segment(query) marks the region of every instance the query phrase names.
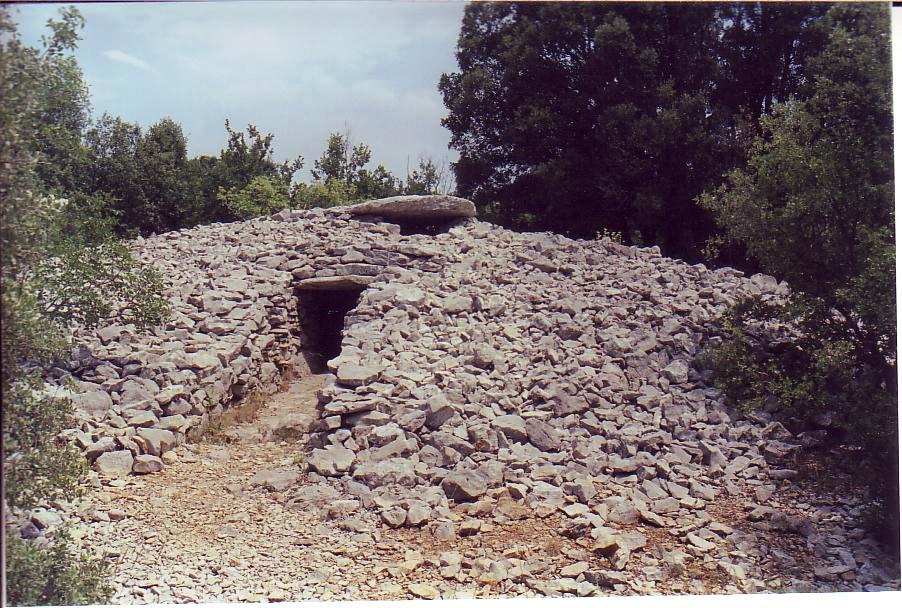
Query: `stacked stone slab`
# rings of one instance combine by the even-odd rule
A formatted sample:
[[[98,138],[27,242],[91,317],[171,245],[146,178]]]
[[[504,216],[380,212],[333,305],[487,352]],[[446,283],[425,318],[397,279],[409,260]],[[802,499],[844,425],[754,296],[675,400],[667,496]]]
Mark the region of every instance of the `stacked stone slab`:
[[[701,507],[736,480],[768,480],[766,421],[733,420],[724,407],[721,394],[706,383],[694,364],[722,310],[741,296],[783,297],[786,288],[765,275],[746,280],[730,268],[713,271],[662,257],[657,248],[633,249],[607,240],[580,242],[549,234],[519,234],[476,221],[434,238],[431,271],[397,267],[368,287],[346,331],[341,355],[329,363],[333,376],[321,392],[322,416],[309,460],[311,470],[324,476],[340,477],[349,492],[380,511],[389,525],[434,525],[449,521],[449,503],[516,498],[538,513],[552,513],[572,500],[594,507],[581,518],[588,527],[632,523],[641,518],[664,526]],[[595,493],[602,485],[621,488],[616,496],[599,503]]]
[[[729,268],[714,270],[663,257],[658,249],[625,247],[608,239],[578,241],[547,233],[518,234],[474,219],[469,201],[429,198],[371,202],[352,209],[289,211],[246,222],[212,225],[140,239],[131,244],[137,256],[159,268],[169,284],[172,320],[150,332],[115,324],[76,332],[73,360],[48,374],[48,390],[73,395],[80,426],[66,432],[102,474],[113,476],[161,471],[170,450],[206,427],[214,417],[258,395],[277,391],[284,374],[303,368],[304,321],[298,314],[297,290],[363,288],[359,303],[346,317],[340,355],[327,363],[331,373],[320,393],[320,412],[306,449],[310,483],[285,497],[303,508],[319,492],[334,497],[328,513],[369,509],[387,526],[428,526],[438,541],[480,532],[482,516],[509,519],[562,514],[561,535],[590,541],[588,548],[608,565],[578,574],[579,584],[624,588],[630,555],[647,544],[636,524],[663,527],[683,541],[683,548],[660,557],[666,567],[678,569],[687,551],[723,572],[743,590],[761,590],[748,578],[757,570],[753,536],[711,519],[703,508],[727,495],[745,495],[765,504],[777,485],[797,474],[782,463],[803,445],[817,444],[823,432],[792,433],[765,413],[745,417],[728,411],[698,357],[716,334],[716,318],[741,297],[785,298],[786,286],[763,274],[747,278]],[[745,516],[759,530],[797,534],[830,556],[818,577],[848,577],[850,565],[837,540],[851,533],[761,505]],[[402,235],[400,225],[409,222],[445,222],[446,233]],[[861,580],[886,579],[866,560]],[[562,588],[535,587],[543,593],[560,593]]]
[[[764,476],[767,466],[758,423],[730,420],[717,391],[707,386],[692,365],[718,314],[744,293],[776,297],[784,289],[768,276],[745,279],[731,269],[710,270],[662,257],[657,249],[626,248],[608,240],[580,242],[549,234],[518,234],[472,219],[472,203],[447,197],[421,198],[423,209],[433,205],[435,217],[460,224],[439,235],[400,235],[398,226],[373,215],[379,213],[401,223],[417,202],[407,197],[344,210],[288,211],[254,221],[206,226],[136,240],[133,246],[140,259],[155,264],[170,283],[171,321],[149,332],[114,324],[76,332],[76,357],[50,379],[69,376],[81,426],[69,433],[100,470],[112,475],[160,470],[166,452],[204,428],[214,416],[254,395],[277,391],[282,374],[301,365],[296,289],[352,283],[366,287],[359,304],[347,317],[341,355],[329,363],[335,376],[322,391],[322,408],[310,460],[312,471],[396,496],[385,511],[429,488],[436,507],[445,508],[448,500],[474,500],[501,489],[550,508],[574,492],[589,494],[590,484],[612,480],[631,484],[646,511],[663,515],[699,505],[713,491],[711,484],[736,476]]]

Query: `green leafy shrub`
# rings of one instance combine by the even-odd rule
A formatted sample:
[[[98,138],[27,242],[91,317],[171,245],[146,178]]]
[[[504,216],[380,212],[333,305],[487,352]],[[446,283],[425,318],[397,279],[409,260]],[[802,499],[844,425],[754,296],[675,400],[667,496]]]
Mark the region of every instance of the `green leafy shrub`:
[[[92,247],[85,247],[63,242],[54,247],[57,255],[43,259],[29,272],[28,287],[40,304],[44,317],[63,322],[74,321],[86,326],[92,326],[115,313],[119,321],[144,327],[162,322],[169,314],[168,302],[161,294],[164,287],[163,278],[158,271],[135,260],[126,246],[120,242],[110,242]]]
[[[247,186],[241,189],[235,188],[224,189],[220,187],[217,198],[237,219],[247,219],[272,214],[288,207],[290,202],[288,188],[284,183],[262,175],[253,178]]]
[[[86,91],[76,61],[68,52],[74,50],[83,21],[75,8],[61,9],[62,21],[48,21],[52,35],[43,39],[43,51],[22,45],[7,8],[0,5],[0,129],[0,327],[2,334],[2,411],[4,502],[7,507],[28,509],[48,500],[76,498],[86,463],[60,433],[72,425],[72,402],[48,392],[36,369],[36,364],[47,364],[64,356],[68,346],[67,333],[70,323],[94,324],[115,314],[120,321],[146,325],[162,321],[168,314],[159,273],[140,264],[123,244],[113,242],[111,233],[117,217],[115,196],[98,192],[79,192],[79,184],[85,173],[81,135],[88,117]],[[12,525],[7,528],[4,579],[8,602],[18,605],[103,603],[110,598],[106,563],[82,555],[64,532],[54,532],[49,545],[20,539]],[[73,193],[67,198],[50,194]]]
[[[716,372],[715,383],[724,393],[731,404],[746,412],[778,408],[786,414],[804,417],[816,412],[829,409],[848,410],[846,390],[854,381],[853,370],[848,364],[852,346],[850,341],[799,331],[800,326],[811,325],[797,315],[804,304],[797,300],[784,304],[764,302],[759,298],[748,298],[741,301],[721,318],[724,335],[722,343],[706,353],[707,362]]]
[[[34,542],[24,540],[14,533],[6,536],[6,591],[8,603],[15,606],[101,604],[109,602],[113,591],[107,582],[109,567],[107,560],[80,555],[67,534],[61,531],[56,533],[49,546],[42,546]]]
[[[766,303],[757,298],[744,299],[722,317],[723,336],[720,344],[704,352],[704,363],[714,371],[714,384],[723,391],[728,403],[746,412],[766,410],[805,421],[822,412],[833,412],[846,432],[845,441],[862,449],[862,460],[858,475],[870,487],[872,503],[866,523],[894,546],[899,533],[898,440],[898,417],[896,384],[886,378],[884,366],[856,356],[855,340],[838,336],[827,317],[837,314],[817,300],[798,294],[785,303]]]
[[[40,501],[60,498],[71,500],[80,495],[80,482],[87,466],[77,450],[65,440],[58,438],[60,432],[71,426],[73,411],[71,401],[47,391],[47,387],[40,378],[31,374],[16,382],[4,395],[3,419],[5,498],[9,505],[24,508],[34,508]]]
[[[417,169],[408,175],[404,187],[404,194],[411,195],[430,195],[434,194],[447,193],[450,188],[449,183],[451,177],[447,174],[446,165],[439,166],[430,158],[419,158]]]
[[[100,244],[114,239],[114,234],[117,229],[126,232],[120,225],[122,213],[116,208],[117,200],[110,194],[103,192],[88,193],[78,192],[68,196],[68,203],[62,210],[58,217],[57,225],[60,233],[53,239],[58,242],[67,241],[86,246]]]
[[[724,185],[699,197],[700,204],[711,212],[722,233],[717,245],[739,246],[764,271],[785,280],[796,294],[785,304],[742,303],[724,319],[726,340],[710,353],[718,383],[732,401],[748,410],[765,406],[799,416],[832,409],[842,415],[850,442],[863,451],[860,473],[870,484],[875,504],[879,507],[888,544],[898,548],[898,428],[893,160],[889,17],[887,5],[837,4],[817,24],[827,42],[806,68],[803,98],[777,105],[760,119],[761,134],[749,143],[747,165],[728,174]],[[782,323],[790,332],[769,347],[767,328]]]
[[[324,181],[315,181],[311,183],[300,183],[296,185],[292,194],[292,201],[294,206],[299,208],[308,209],[317,207],[328,208],[350,204],[361,200],[354,185],[338,179],[328,179]]]

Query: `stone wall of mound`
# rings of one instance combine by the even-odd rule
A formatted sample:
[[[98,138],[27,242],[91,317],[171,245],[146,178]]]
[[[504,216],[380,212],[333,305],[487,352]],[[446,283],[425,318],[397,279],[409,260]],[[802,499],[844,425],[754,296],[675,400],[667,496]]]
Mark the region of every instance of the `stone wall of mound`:
[[[303,367],[297,290],[332,284],[365,286],[358,305],[347,315],[340,356],[328,363],[333,374],[321,394],[322,417],[314,429],[309,464],[311,474],[340,478],[346,490],[380,512],[391,525],[418,525],[441,520],[450,502],[514,496],[540,512],[574,501],[594,507],[595,484],[616,483],[630,490],[603,508],[616,519],[674,517],[683,509],[696,509],[735,479],[767,480],[769,458],[787,451],[785,428],[729,418],[718,392],[707,385],[692,363],[712,331],[711,322],[732,302],[746,293],[778,298],[783,289],[770,277],[743,278],[731,269],[710,270],[662,257],[656,248],[629,248],[609,241],[576,241],[550,234],[519,234],[470,218],[441,234],[401,236],[399,227],[338,210],[286,211],[267,219],[207,226],[136,240],[135,254],[159,267],[169,282],[173,316],[166,325],[143,333],[130,326],[111,325],[76,333],[77,357],[50,379],[70,378],[80,426],[68,433],[103,476],[151,472],[164,467],[167,451],[204,429],[213,417],[253,395],[275,392],[284,373]]]
[[[790,438],[781,425],[730,419],[719,392],[707,385],[693,363],[727,305],[748,293],[778,298],[786,292],[771,277],[757,276],[750,280],[729,269],[713,271],[662,257],[657,249],[626,248],[609,241],[582,242],[547,234],[520,234],[477,221],[435,239],[441,262],[430,270],[396,269],[390,281],[370,285],[345,332],[342,355],[329,363],[334,376],[321,392],[322,414],[308,465],[318,475],[340,478],[345,491],[379,511],[388,525],[448,525],[450,502],[522,500],[531,512],[546,513],[581,504],[592,526],[608,522],[627,524],[642,518],[660,525],[702,506],[736,481],[758,483],[787,472],[769,470],[768,461],[794,449],[780,440]],[[602,485],[619,488],[615,496],[600,503],[595,494]]]
[[[387,280],[402,267],[425,273],[434,272],[443,262],[436,248],[422,244],[427,237],[398,237],[398,226],[353,220],[348,213],[315,211],[281,213],[271,218],[231,224],[217,224],[135,240],[134,254],[159,268],[171,287],[165,292],[172,306],[172,318],[164,325],[145,332],[129,325],[108,324],[92,330],[76,330],[73,359],[49,374],[49,392],[74,399],[79,427],[66,432],[103,474],[112,476],[160,470],[166,452],[204,429],[214,417],[254,396],[278,391],[283,373],[306,367],[298,349],[303,337],[298,320],[297,289],[307,281],[351,282],[361,285]]]

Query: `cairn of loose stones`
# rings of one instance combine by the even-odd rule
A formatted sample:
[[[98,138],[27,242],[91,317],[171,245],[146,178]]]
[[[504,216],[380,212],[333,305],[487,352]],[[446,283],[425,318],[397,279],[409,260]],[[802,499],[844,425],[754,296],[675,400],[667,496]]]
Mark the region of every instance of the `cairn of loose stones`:
[[[825,551],[814,581],[863,586],[889,584],[873,546],[850,559],[832,539],[843,530],[766,506],[768,495],[797,474],[780,463],[821,436],[796,436],[765,413],[745,417],[729,411],[697,360],[717,331],[716,320],[741,297],[785,298],[789,289],[768,276],[688,264],[661,256],[658,248],[625,247],[609,239],[579,241],[548,233],[517,233],[477,220],[471,202],[452,197],[401,197],[330,210],[287,211],[245,222],[210,225],[134,240],[130,246],[141,260],[155,265],[167,280],[172,319],[148,332],[116,323],[75,331],[72,359],[47,373],[48,388],[68,393],[77,408],[78,426],[66,432],[104,480],[159,472],[174,448],[201,435],[223,413],[278,390],[284,377],[306,370],[304,317],[297,294],[307,290],[358,290],[361,297],[345,317],[339,354],[327,362],[327,380],[318,394],[319,412],[304,449],[308,480],[337,487],[348,514],[363,508],[387,527],[425,528],[439,540],[480,533],[482,514],[511,519],[561,514],[561,536],[580,539],[593,565],[580,561],[561,573],[561,581],[532,589],[541,593],[589,594],[599,588],[627,589],[623,573],[648,543],[637,525],[668,529],[683,549],[650,557],[662,577],[678,571],[687,556],[711,563],[737,591],[765,591],[758,569],[771,558],[754,553],[750,534],[710,519],[704,507],[725,497],[755,495],[748,518],[768,531],[788,530]],[[440,567],[460,572],[459,555]],[[418,588],[412,594],[429,598],[433,591]]]

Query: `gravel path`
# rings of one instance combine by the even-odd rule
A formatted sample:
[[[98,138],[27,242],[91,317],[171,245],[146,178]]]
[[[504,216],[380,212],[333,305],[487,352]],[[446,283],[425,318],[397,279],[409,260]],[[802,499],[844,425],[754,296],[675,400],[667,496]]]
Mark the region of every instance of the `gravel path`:
[[[95,503],[125,511],[122,521],[92,523],[85,539],[96,547],[103,547],[115,562],[116,603],[296,600],[392,597],[372,583],[373,563],[360,555],[366,545],[354,540],[355,534],[324,523],[319,513],[291,507],[284,502],[282,493],[251,485],[255,474],[273,470],[296,470],[302,445],[268,436],[273,422],[290,414],[312,416],[319,376],[292,383],[288,391],[271,398],[255,420],[222,431],[217,438],[177,449],[178,460],[159,474],[131,478],[121,487],[106,487],[92,496]]]

